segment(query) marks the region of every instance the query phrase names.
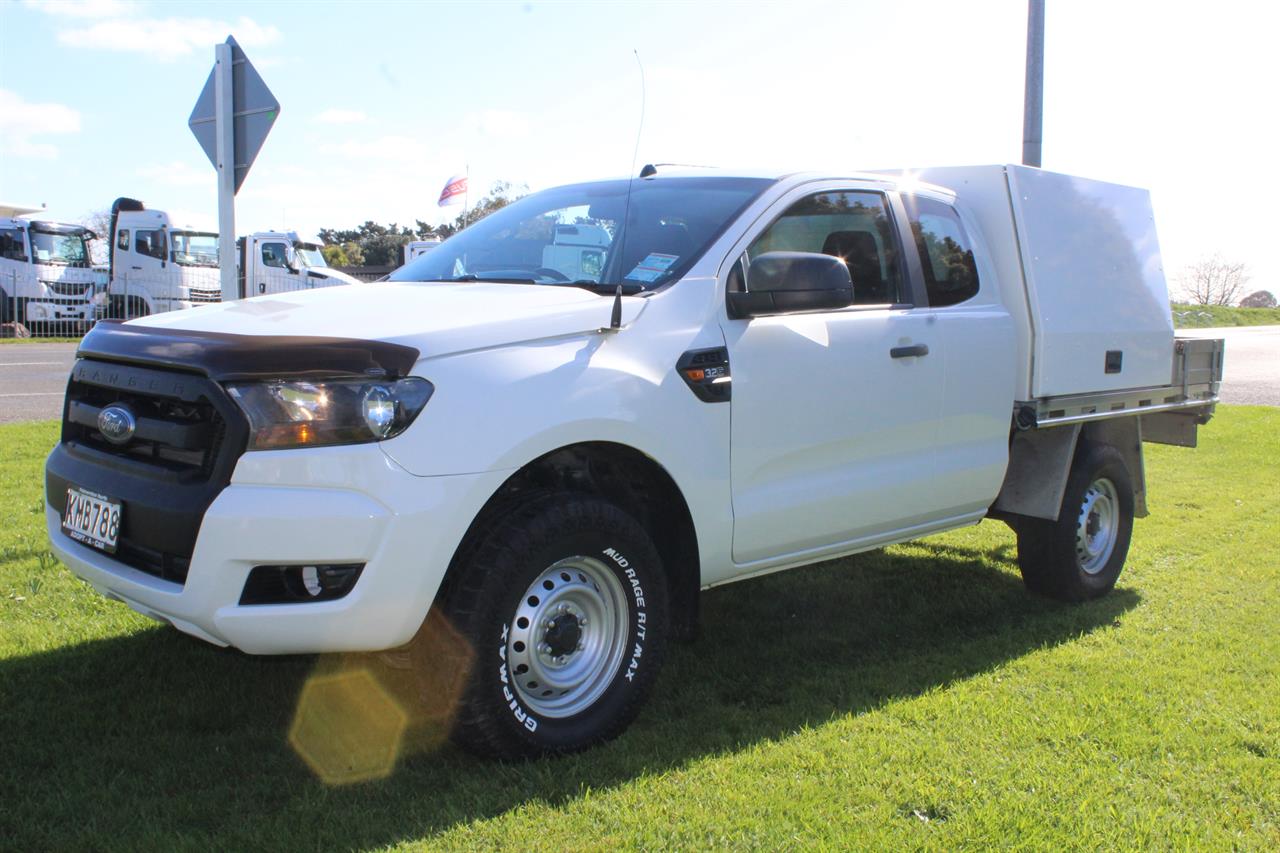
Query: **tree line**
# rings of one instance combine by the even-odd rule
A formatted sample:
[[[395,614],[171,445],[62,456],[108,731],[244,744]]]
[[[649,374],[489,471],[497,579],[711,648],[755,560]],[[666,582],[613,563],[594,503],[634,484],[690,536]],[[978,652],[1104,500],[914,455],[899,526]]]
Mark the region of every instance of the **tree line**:
[[[489,192],[459,213],[455,220],[434,227],[421,220],[416,220],[413,226],[396,224],[383,225],[370,220],[352,229],[321,228],[318,233],[326,262],[331,266],[396,266],[402,263],[404,246],[414,240],[445,239],[521,197],[528,189],[524,186],[517,187],[506,181],[497,181],[491,187]]]

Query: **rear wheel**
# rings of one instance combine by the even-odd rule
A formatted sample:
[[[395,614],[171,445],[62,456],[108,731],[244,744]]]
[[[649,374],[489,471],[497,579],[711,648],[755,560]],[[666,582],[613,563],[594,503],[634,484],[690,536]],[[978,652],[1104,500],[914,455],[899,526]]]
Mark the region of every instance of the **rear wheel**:
[[[567,493],[540,493],[501,516],[464,558],[446,596],[444,612],[452,626],[470,645],[474,660],[454,723],[454,738],[470,749],[505,759],[575,751],[615,737],[633,720],[652,688],[664,653],[668,620],[666,586],[660,558],[646,531],[627,513],[600,497]]]
[[[1019,564],[1025,584],[1033,592],[1066,601],[1080,601],[1102,596],[1113,588],[1123,567],[1131,537],[1134,507],[1132,480],[1119,452],[1106,445],[1086,445],[1079,448],[1064,494],[1058,520],[1021,519],[1016,526]]]

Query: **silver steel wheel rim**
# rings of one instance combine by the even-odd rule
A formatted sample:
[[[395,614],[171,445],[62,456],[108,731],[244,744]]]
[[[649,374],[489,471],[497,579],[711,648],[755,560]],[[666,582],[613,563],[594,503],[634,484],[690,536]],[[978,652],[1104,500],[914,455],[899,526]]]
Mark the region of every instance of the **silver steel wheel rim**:
[[[513,615],[508,635],[507,656],[510,676],[517,695],[527,709],[547,718],[569,717],[590,707],[604,693],[619,669],[627,647],[629,610],[625,587],[603,562],[591,557],[575,556],[559,561],[542,572],[525,591]]]
[[[1119,502],[1115,486],[1109,479],[1100,478],[1091,483],[1085,493],[1078,519],[1076,535],[1076,553],[1081,570],[1091,575],[1099,573],[1107,564],[1114,550],[1118,536]]]

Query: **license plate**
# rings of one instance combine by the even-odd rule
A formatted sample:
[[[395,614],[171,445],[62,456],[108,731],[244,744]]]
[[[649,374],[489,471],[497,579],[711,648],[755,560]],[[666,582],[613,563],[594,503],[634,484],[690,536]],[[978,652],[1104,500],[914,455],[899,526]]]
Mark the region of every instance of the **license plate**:
[[[99,494],[75,487],[68,487],[65,510],[62,521],[62,529],[71,538],[88,546],[110,553],[116,552],[122,512],[121,503]]]

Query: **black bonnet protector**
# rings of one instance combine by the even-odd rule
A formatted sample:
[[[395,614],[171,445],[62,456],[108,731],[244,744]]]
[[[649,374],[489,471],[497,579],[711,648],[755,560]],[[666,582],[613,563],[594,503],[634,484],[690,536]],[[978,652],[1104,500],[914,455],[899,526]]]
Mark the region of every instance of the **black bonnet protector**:
[[[330,337],[245,335],[142,326],[109,320],[99,321],[80,343],[76,356],[98,358],[122,363],[166,367],[198,373],[219,382],[273,378],[296,378],[351,377],[396,379],[406,376],[419,357],[417,348],[385,342]]]

